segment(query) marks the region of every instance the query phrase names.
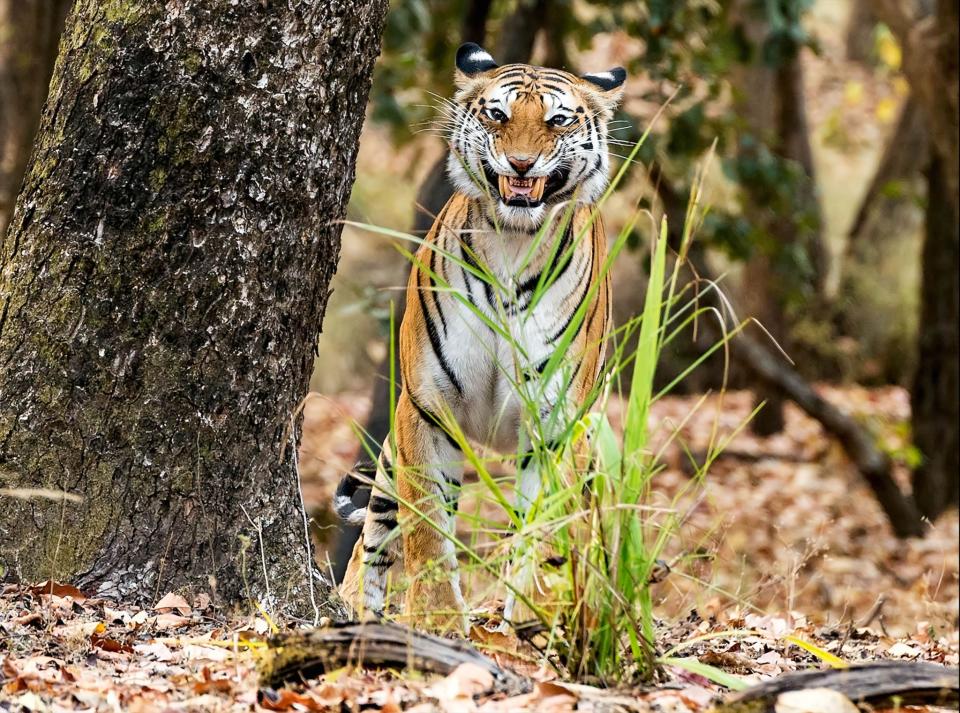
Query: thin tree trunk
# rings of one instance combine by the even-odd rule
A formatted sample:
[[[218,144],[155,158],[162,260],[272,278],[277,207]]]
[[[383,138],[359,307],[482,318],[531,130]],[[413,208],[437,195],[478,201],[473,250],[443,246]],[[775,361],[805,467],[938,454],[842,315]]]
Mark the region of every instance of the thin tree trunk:
[[[873,6],[878,18],[889,27],[903,48],[903,71],[910,84],[913,94],[924,111],[928,122],[930,140],[935,151],[942,157],[946,191],[955,215],[960,214],[960,48],[957,41],[960,36],[960,0],[943,0],[935,3],[935,8],[930,8],[928,2],[915,3],[909,0],[876,0]]]
[[[4,236],[29,157],[56,56],[57,45],[61,35],[70,0],[0,0],[0,240]]]
[[[888,189],[891,183],[910,180],[922,173],[929,162],[929,144],[923,112],[913,96],[906,100],[902,109],[896,126],[885,148],[877,168],[848,233],[847,252],[853,248],[856,242],[863,239],[862,234],[872,214],[884,201],[889,200]]]
[[[544,27],[550,3],[549,0],[519,0],[514,10],[501,24],[494,53],[496,60],[501,64],[526,63],[530,61],[538,33]]]
[[[838,333],[854,337],[860,358],[856,358],[854,376],[859,380],[884,384],[895,383],[908,385],[915,372],[918,307],[914,299],[915,287],[919,282],[921,242],[916,239],[921,230],[923,215],[917,204],[926,191],[924,172],[930,161],[929,139],[922,111],[912,96],[906,101],[849,231],[843,256],[840,283],[835,300],[835,321]]]
[[[331,0],[228,4],[215,0],[182,0],[179,4],[78,0],[67,25],[34,153],[0,257],[0,472],[11,489],[43,487],[81,497],[83,502],[0,497],[0,564],[8,575],[22,579],[66,578],[101,595],[148,601],[169,589],[212,589],[221,601],[255,600],[288,611],[311,612],[339,616],[345,612],[313,567],[299,498],[293,416],[307,388],[315,344],[339,250],[340,225],[353,179],[357,143],[387,2]]]
[[[877,22],[873,7],[873,0],[853,0],[847,27],[846,42],[846,55],[847,59],[865,64],[869,62],[873,54],[874,42],[874,32]]]
[[[796,196],[794,209],[788,213],[783,207],[770,205],[764,193],[748,190],[745,212],[756,226],[767,236],[769,245],[760,245],[745,267],[740,301],[746,313],[758,319],[775,339],[789,351],[790,320],[786,311],[789,283],[797,284],[796,275],[781,275],[777,255],[790,246],[797,246],[808,255],[812,271],[808,287],[813,296],[821,293],[827,269],[827,256],[820,229],[820,209],[815,190],[815,178],[805,110],[802,65],[798,55],[776,67],[767,66],[757,58],[742,68],[736,83],[740,90],[740,112],[750,132],[767,146],[777,156],[798,163],[805,175]],[[769,435],[782,431],[784,424],[784,398],[778,390],[760,383],[756,390],[757,401],[766,403],[751,425],[751,430],[760,435]],[[766,23],[755,17],[753,9],[742,8],[745,29],[755,47],[759,47],[768,30]],[[805,213],[809,218],[801,222],[795,216]]]
[[[953,211],[942,158],[935,157],[928,170],[928,203],[922,265],[920,322],[918,333],[918,359],[911,394],[913,441],[923,460],[913,475],[915,498],[922,513],[932,520],[949,508],[960,506],[960,229],[957,214]]]
[[[461,26],[461,42],[472,42],[483,45],[486,40],[486,26],[493,0],[469,0],[467,8]]]

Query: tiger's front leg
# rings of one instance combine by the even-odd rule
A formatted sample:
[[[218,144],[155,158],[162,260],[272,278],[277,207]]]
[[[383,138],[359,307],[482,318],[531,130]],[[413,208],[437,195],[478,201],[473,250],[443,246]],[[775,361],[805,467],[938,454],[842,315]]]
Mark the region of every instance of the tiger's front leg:
[[[463,468],[462,454],[456,443],[438,423],[438,415],[417,403],[405,389],[399,399],[396,413],[397,479],[404,568],[409,583],[405,599],[404,614],[416,626],[439,630],[467,632],[466,606],[462,595],[454,541],[456,509],[460,491]]]

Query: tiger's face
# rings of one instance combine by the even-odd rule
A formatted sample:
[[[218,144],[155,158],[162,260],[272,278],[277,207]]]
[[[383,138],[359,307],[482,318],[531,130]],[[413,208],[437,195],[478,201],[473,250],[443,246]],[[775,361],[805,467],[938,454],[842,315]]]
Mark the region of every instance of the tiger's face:
[[[447,169],[456,189],[473,198],[485,200],[501,225],[528,231],[539,228],[552,206],[570,200],[593,203],[601,196],[608,182],[607,124],[622,95],[622,85],[627,75],[621,67],[607,72],[577,76],[564,71],[519,64],[498,66],[489,53],[474,44],[465,44],[457,51],[457,93],[447,112],[451,153]]]

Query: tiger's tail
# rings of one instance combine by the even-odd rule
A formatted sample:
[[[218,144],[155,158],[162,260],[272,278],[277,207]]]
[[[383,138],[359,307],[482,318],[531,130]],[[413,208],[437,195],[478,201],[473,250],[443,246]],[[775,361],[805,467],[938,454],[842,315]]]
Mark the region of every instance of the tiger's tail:
[[[355,525],[363,525],[367,512],[366,504],[359,506],[354,503],[354,497],[356,493],[366,491],[365,502],[369,500],[370,491],[377,473],[376,465],[371,462],[361,462],[356,465],[353,470],[344,474],[337,487],[333,502],[334,511],[343,521]]]

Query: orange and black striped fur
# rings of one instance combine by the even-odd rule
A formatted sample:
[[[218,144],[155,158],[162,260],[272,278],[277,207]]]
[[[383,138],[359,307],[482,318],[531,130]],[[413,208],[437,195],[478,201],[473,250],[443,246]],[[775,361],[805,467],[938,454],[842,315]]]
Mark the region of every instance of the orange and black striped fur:
[[[396,407],[394,441],[386,439],[378,464],[343,478],[334,504],[342,517],[364,526],[341,586],[341,594],[358,611],[378,613],[383,609],[388,572],[404,572],[409,582],[403,611],[418,625],[433,628],[465,622],[454,544],[443,533],[452,534],[463,465],[461,446],[444,425],[455,419],[458,433],[503,453],[530,451],[517,386],[537,380],[571,322],[579,325],[566,351],[571,365],[540,386],[543,417],[560,404],[580,406],[589,399],[602,368],[604,340],[610,309],[609,281],[604,271],[606,239],[595,205],[608,183],[607,123],[622,93],[623,69],[578,77],[568,72],[525,65],[497,66],[487,51],[469,43],[458,50],[455,99],[446,106],[445,128],[452,154],[447,169],[457,190],[436,220],[419,251],[410,276],[400,336],[402,391]],[[540,478],[530,457],[518,461],[517,510],[523,514],[540,489]],[[353,494],[374,482],[367,507],[353,506]],[[574,315],[586,303],[585,317],[574,323]],[[508,601],[504,618],[509,620],[512,603]]]

